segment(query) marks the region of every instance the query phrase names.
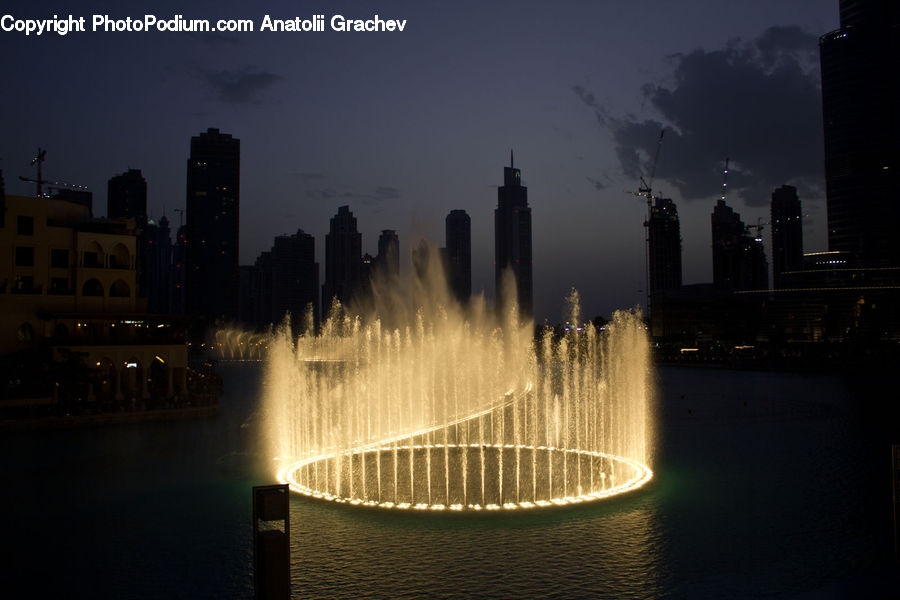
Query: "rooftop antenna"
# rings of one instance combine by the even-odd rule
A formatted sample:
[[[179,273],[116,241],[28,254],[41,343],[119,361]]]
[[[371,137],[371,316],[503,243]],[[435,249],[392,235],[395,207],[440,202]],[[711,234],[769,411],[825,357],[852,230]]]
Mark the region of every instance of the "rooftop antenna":
[[[726,200],[727,190],[727,182],[729,159],[730,158],[726,157],[723,175],[722,192],[721,200],[724,202]]]
[[[510,167],[511,169],[514,168],[513,151],[512,147],[510,152],[511,156],[511,163]]]

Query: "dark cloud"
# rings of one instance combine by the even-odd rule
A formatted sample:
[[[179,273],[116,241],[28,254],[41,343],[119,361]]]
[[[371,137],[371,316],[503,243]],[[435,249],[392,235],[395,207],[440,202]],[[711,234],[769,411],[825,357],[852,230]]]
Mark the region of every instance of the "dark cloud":
[[[581,85],[576,85],[571,88],[577,96],[582,100],[582,102],[593,109],[598,121],[601,125],[607,125],[607,112],[605,108],[598,103],[594,95]]]
[[[600,180],[589,176],[587,176],[586,179],[597,191],[601,191],[607,189],[609,186],[610,181],[608,176],[604,176],[605,181]]]
[[[770,28],[751,42],[732,41],[725,49],[712,51],[700,49],[670,57],[673,67],[670,84],[647,84],[641,92],[659,118],[609,117],[588,91],[576,85],[574,90],[584,104],[592,108],[601,124],[606,124],[612,132],[620,165],[625,175],[635,179],[649,172],[661,129],[667,129],[657,169],[655,189],[672,185],[686,200],[714,197],[721,187],[724,158],[730,157],[729,193],[740,195],[748,205],[768,204],[772,189],[784,183],[796,184],[806,196],[821,195],[823,172],[823,140],[816,37],[795,26]]]
[[[203,76],[206,82],[214,91],[220,100],[227,103],[244,104],[254,104],[259,102],[259,95],[266,89],[284,79],[281,75],[261,70],[257,67],[249,66],[242,69],[204,72]]]

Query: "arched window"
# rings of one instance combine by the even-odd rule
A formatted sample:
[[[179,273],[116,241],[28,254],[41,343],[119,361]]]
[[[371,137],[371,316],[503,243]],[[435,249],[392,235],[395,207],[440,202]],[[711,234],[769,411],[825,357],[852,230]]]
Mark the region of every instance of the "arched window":
[[[98,296],[102,297],[104,294],[102,285],[97,279],[91,278],[83,285],[82,296],[92,296],[96,297]]]
[[[116,280],[110,287],[109,297],[130,297],[130,289],[128,285],[125,281],[121,280]]]
[[[18,342],[22,342],[24,343],[33,341],[34,337],[34,332],[33,328],[30,324],[26,322],[21,325],[18,329],[16,334]]]
[[[82,263],[85,268],[102,268],[104,265],[104,260],[102,247],[95,241],[91,241],[83,251],[83,259]]]
[[[130,254],[125,245],[118,243],[113,249],[109,258],[109,267],[112,268],[126,269],[130,268]]]

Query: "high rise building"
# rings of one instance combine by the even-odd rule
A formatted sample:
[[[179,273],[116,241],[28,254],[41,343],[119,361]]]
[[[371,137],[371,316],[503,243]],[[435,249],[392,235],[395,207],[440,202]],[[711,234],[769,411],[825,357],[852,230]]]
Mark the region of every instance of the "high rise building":
[[[187,256],[186,291],[187,313],[207,321],[232,319],[237,318],[239,286],[239,196],[240,174],[240,141],[229,134],[220,133],[218,129],[212,128],[191,139],[190,155],[187,164],[186,244]]]
[[[498,307],[504,311],[512,299],[518,302],[520,315],[528,319],[533,315],[532,242],[531,211],[527,201],[527,188],[521,184],[521,170],[514,168],[512,153],[510,167],[504,167],[504,185],[498,188],[498,205],[495,211],[495,282]],[[515,279],[517,297],[513,299],[504,297],[503,275],[509,269]]]
[[[176,233],[175,241],[173,245],[173,267],[172,271],[173,283],[173,295],[171,312],[175,314],[185,314],[186,310],[186,290],[187,258],[186,225],[180,225]]]
[[[299,228],[296,233],[289,236],[285,235],[275,238],[273,249],[273,316],[277,319],[287,313],[291,313],[293,318],[299,324],[304,314],[311,308],[314,320],[318,321],[319,309],[319,265],[315,259],[315,239],[311,236]]]
[[[471,241],[471,217],[463,210],[457,209],[451,211],[445,219],[445,237],[448,287],[457,300],[462,303],[468,302],[472,292]]]
[[[140,169],[130,169],[124,173],[113,177],[108,182],[107,217],[113,219],[134,218],[139,226],[143,226],[147,220],[147,183]]]
[[[362,244],[361,235],[357,230],[357,222],[348,206],[340,206],[336,215],[330,221],[330,230],[325,239],[325,279],[322,289],[322,314],[327,317],[331,308],[332,300],[336,299],[346,305],[359,290],[362,277]]]
[[[768,288],[768,271],[762,239],[751,235],[748,229],[741,220],[740,216],[720,198],[717,203],[711,216],[713,260],[713,284],[716,289],[735,291],[740,290],[763,290]]]
[[[138,239],[138,285],[139,293],[147,298],[147,311],[153,313],[173,313],[175,288],[174,284],[173,251],[169,220],[163,215],[158,221],[148,220]]]
[[[76,204],[87,207],[92,215],[92,204],[93,193],[83,188],[77,189],[59,188],[53,190],[51,197],[60,200],[70,203]]]
[[[786,279],[783,273],[800,271],[803,267],[803,250],[801,205],[795,186],[783,185],[775,190],[772,195],[770,211],[772,238],[773,288],[785,288]]]
[[[900,218],[900,165],[897,161],[900,154],[900,68],[900,4],[893,0],[840,0],[841,28],[821,37],[820,46],[829,250],[844,252],[859,266],[900,266],[900,238],[895,231]]]
[[[395,230],[383,230],[380,235],[378,241],[378,254],[376,258],[377,269],[388,279],[395,279],[399,278],[399,259],[400,251],[399,238]]]
[[[648,225],[649,246],[650,290],[651,298],[658,292],[680,289],[682,282],[682,251],[679,219],[676,206],[671,199],[663,198],[656,198],[652,208]]]

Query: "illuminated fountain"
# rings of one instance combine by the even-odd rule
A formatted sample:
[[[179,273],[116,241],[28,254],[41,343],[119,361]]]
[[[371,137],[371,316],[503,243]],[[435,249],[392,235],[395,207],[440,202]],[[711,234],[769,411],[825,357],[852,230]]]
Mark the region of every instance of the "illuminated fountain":
[[[209,342],[213,355],[220,360],[235,361],[258,361],[263,359],[271,336],[267,334],[250,332],[237,329],[221,329],[216,331],[213,337]]]
[[[286,325],[271,340],[267,360],[266,419],[280,480],[299,493],[335,501],[388,508],[439,510],[521,509],[594,500],[641,487],[653,476],[649,467],[652,431],[648,341],[640,315],[619,311],[603,330],[579,323],[577,294],[573,293],[571,327],[556,339],[551,329],[535,344],[532,325],[520,326],[514,310],[499,327],[479,302],[465,311],[447,302],[429,312],[420,308],[405,324],[389,327],[376,317],[365,321],[335,311],[316,336],[311,329],[293,340]]]

